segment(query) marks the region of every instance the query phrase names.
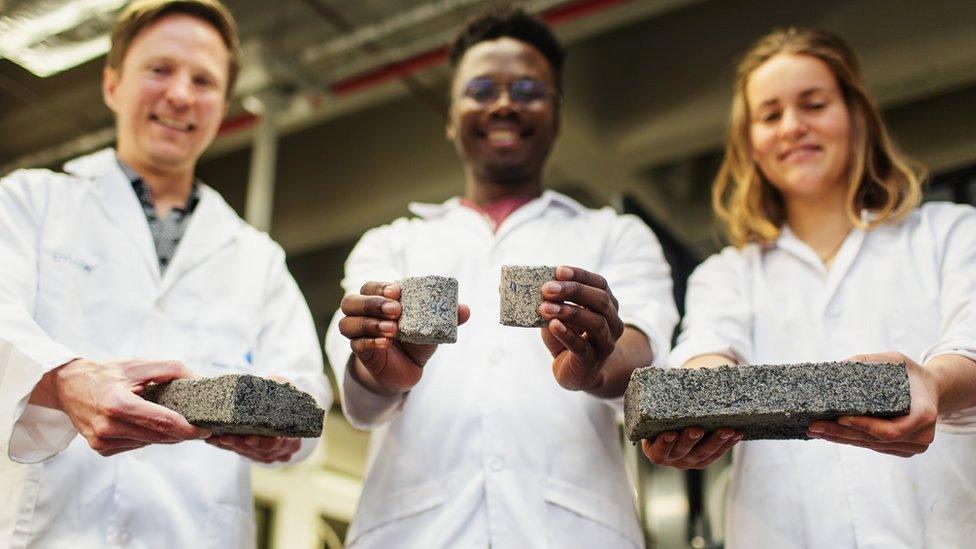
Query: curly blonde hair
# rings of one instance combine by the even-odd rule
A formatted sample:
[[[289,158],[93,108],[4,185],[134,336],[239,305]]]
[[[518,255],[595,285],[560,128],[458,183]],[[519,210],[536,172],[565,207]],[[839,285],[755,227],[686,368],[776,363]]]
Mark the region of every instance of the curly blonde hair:
[[[849,112],[851,132],[851,166],[848,183],[846,213],[856,227],[873,228],[887,221],[897,221],[913,210],[921,202],[923,170],[896,147],[889,135],[876,106],[866,91],[856,55],[840,37],[823,30],[789,28],[776,30],[761,38],[745,55],[738,66],[723,162],[713,184],[712,201],[715,212],[724,223],[729,241],[738,248],[750,242],[770,243],[778,237],[786,216],[782,195],[765,178],[753,160],[750,139],[750,115],[745,90],[752,72],[778,54],[807,55],[824,62],[835,77]],[[861,215],[863,208],[873,212],[870,221],[863,221]]]

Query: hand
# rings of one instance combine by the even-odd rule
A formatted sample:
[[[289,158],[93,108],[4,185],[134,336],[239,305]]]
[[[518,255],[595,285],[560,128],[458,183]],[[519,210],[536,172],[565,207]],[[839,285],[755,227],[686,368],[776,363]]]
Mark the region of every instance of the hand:
[[[193,375],[181,363],[173,361],[130,360],[119,362],[97,363],[82,359],[77,359],[47,373],[32,394],[31,402],[63,411],[93,450],[106,457],[153,443],[172,443],[209,437],[210,432],[190,424],[177,412],[138,397],[148,382],[165,382]]]
[[[542,338],[553,357],[553,373],[560,386],[570,390],[587,390],[600,384],[599,378],[601,367],[614,350],[618,340],[624,332],[624,325],[618,314],[618,303],[603,277],[578,268],[560,266],[556,268],[555,281],[546,282],[542,288],[544,301],[539,309],[541,315],[549,324],[542,328]]]
[[[910,386],[911,404],[909,414],[889,419],[861,416],[843,416],[834,421],[815,421],[810,423],[807,434],[812,437],[834,442],[867,448],[882,453],[903,457],[908,457],[925,452],[934,439],[939,407],[939,395],[936,381],[927,369],[899,352],[890,352],[852,356],[847,360],[863,362],[902,362],[906,363]]]
[[[362,286],[359,294],[348,295],[341,301],[341,310],[346,316],[339,321],[339,332],[350,340],[350,344],[356,359],[349,367],[351,373],[368,389],[377,394],[394,395],[409,391],[420,379],[423,367],[436,350],[437,344],[414,344],[395,340],[402,308],[399,301],[401,289],[397,284],[382,282],[368,282]],[[470,310],[466,305],[458,304],[458,323],[463,324],[470,316]]]
[[[648,440],[642,440],[642,448],[647,458],[653,463],[657,465],[674,467],[682,470],[691,469],[705,469],[731,449],[742,438],[742,434],[728,428],[720,428],[705,436],[704,430],[699,427],[691,427],[682,430],[680,434],[670,431],[660,433],[652,442]]]
[[[207,443],[226,450],[232,451],[248,459],[267,464],[287,461],[301,448],[301,439],[296,437],[241,435],[225,434],[227,435],[212,436],[206,440]]]

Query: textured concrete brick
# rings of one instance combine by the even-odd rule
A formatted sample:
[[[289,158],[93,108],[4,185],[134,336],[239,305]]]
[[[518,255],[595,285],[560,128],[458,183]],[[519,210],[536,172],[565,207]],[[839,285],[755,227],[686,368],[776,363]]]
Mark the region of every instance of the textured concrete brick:
[[[744,433],[743,440],[768,439],[808,439],[805,428],[812,420],[833,419],[842,415],[859,415],[891,417],[907,413],[910,405],[909,383],[905,365],[897,363],[834,362],[790,365],[760,365],[701,369],[661,368],[643,368],[634,372],[625,394],[625,423],[629,440],[652,439],[660,432],[698,426],[710,431],[720,427],[731,427]]]
[[[217,377],[205,378],[181,379],[166,383],[149,385],[141,396],[146,399],[167,407],[183,415],[189,423],[209,429],[215,434],[248,434],[274,436],[319,437],[322,431],[325,411],[318,407],[313,397],[288,384],[246,374],[230,374]]]
[[[406,342],[428,344],[455,343],[457,339],[458,282],[454,278],[438,276],[423,276],[401,279],[397,283],[401,288],[400,302],[402,307],[401,317],[398,323],[397,339]]]
[[[501,276],[499,289],[500,297],[500,323],[503,325],[521,327],[539,327],[547,325],[538,310],[542,303],[541,286],[546,282],[555,279],[555,266],[526,266],[504,265],[501,268]]]

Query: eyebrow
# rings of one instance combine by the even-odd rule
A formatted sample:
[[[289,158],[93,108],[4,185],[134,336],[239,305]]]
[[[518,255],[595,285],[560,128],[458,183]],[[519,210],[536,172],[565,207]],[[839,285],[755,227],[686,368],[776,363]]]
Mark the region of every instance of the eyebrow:
[[[812,87],[803,91],[799,94],[800,98],[806,98],[819,92],[827,92],[826,88],[820,87]],[[774,98],[766,100],[758,105],[757,109],[772,105],[773,105],[779,102],[779,98]]]

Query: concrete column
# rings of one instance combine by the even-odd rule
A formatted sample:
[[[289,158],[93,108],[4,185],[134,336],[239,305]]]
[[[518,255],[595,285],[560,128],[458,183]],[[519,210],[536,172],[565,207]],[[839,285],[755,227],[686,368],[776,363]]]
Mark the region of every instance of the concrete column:
[[[268,93],[259,97],[253,96],[248,100],[248,108],[260,118],[253,136],[252,151],[245,207],[245,220],[260,231],[270,231],[272,220],[278,138],[277,116],[283,106],[283,99],[276,94]]]

